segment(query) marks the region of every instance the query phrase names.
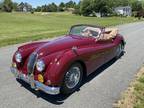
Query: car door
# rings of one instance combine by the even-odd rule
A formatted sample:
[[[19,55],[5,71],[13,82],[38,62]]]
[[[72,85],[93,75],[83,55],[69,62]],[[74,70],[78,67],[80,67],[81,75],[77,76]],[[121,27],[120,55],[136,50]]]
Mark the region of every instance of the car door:
[[[107,62],[113,58],[115,54],[115,51],[116,47],[114,43],[113,39],[108,39],[110,40],[99,40],[95,43],[98,45],[99,45],[102,50],[103,59],[103,63],[102,64],[106,63]]]
[[[90,74],[96,70],[98,68],[107,62],[114,57],[115,48],[115,44],[114,44],[113,40],[96,40],[98,39],[91,37],[86,38],[84,39],[90,42],[89,45],[85,48],[83,48],[79,50],[82,53],[80,54],[83,59],[85,62],[87,66],[87,70],[88,74]]]
[[[89,71],[90,73],[89,74],[93,72],[98,68],[113,58],[115,54],[115,51],[116,47],[112,39],[110,40],[98,40],[98,41],[95,39],[93,39],[93,43],[91,45],[91,50],[89,62],[90,66],[87,68],[91,68],[89,70],[91,71]]]
[[[85,62],[87,66],[87,70],[88,74],[92,73],[93,72],[99,67],[103,64],[104,64],[105,60],[105,55],[106,51],[105,47],[107,46],[103,46],[103,42],[100,42],[96,41],[96,39],[92,37],[88,37],[90,38],[85,39],[91,42],[89,44],[86,48],[82,49],[84,50],[84,53],[82,55],[83,59],[85,59]]]

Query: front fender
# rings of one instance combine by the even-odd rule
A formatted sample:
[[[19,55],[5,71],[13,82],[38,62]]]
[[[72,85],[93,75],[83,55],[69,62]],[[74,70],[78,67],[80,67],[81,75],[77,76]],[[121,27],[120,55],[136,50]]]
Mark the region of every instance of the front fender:
[[[69,68],[72,63],[78,59],[78,55],[77,55],[71,50],[68,51],[63,54],[64,55],[58,56],[61,58],[56,58],[52,60],[46,70],[46,72],[44,76],[46,80],[46,81],[50,81],[51,83],[51,85],[56,86],[60,86],[62,83],[64,76],[66,72]]]

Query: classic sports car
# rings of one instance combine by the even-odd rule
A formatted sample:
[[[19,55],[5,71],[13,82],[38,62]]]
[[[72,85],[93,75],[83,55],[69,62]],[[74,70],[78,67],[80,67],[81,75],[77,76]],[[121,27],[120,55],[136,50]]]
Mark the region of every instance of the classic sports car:
[[[11,72],[15,75],[16,78],[24,81],[30,85],[32,89],[44,91],[46,93],[54,95],[61,93],[68,94],[73,92],[80,87],[83,79],[87,76],[93,72],[98,68],[107,62],[114,58],[119,58],[122,53],[123,53],[125,44],[125,41],[122,35],[118,34],[118,30],[114,28],[106,28],[97,26],[89,25],[76,25],[71,27],[69,34],[63,37],[61,37],[55,40],[42,42],[36,42],[24,45],[19,47],[17,51],[15,53],[12,60]]]

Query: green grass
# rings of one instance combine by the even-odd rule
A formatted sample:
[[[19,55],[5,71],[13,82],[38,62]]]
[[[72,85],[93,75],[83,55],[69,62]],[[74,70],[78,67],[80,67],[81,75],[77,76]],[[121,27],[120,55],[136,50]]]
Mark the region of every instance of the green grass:
[[[134,94],[136,98],[134,99],[136,100],[134,106],[134,108],[144,108],[144,75],[140,76],[140,77],[134,87],[135,89]]]
[[[26,13],[0,13],[0,47],[3,46],[29,41],[42,39],[47,38],[51,38],[57,36],[63,35],[67,33],[70,27],[71,26],[75,24],[80,24],[82,23],[87,24],[91,24],[105,26],[111,26],[126,23],[132,22],[136,21],[135,18],[130,18],[132,17],[126,18],[113,17],[105,18],[87,17],[73,15],[69,13],[50,13],[47,15],[42,15],[42,13],[35,13],[34,15]]]
[[[121,100],[117,101],[119,102],[115,104],[116,108],[144,108],[144,65],[140,70],[136,76],[136,79],[130,84],[130,88],[129,86],[128,88],[123,94]]]

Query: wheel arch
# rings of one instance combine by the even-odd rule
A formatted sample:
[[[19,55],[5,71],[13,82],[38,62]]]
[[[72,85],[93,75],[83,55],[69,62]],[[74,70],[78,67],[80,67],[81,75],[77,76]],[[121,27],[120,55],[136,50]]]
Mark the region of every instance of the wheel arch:
[[[125,46],[125,41],[123,40],[121,40],[122,45]]]
[[[80,68],[84,68],[82,69],[83,71],[83,75],[81,76],[81,80],[79,80],[78,84],[73,88],[71,89],[66,86],[65,81],[64,79],[66,78],[63,78],[63,82],[61,86],[61,89],[60,90],[62,94],[69,94],[77,90],[78,90],[78,89],[82,84],[84,80],[84,79],[86,76],[87,75],[86,70],[86,66],[84,62],[85,61],[79,60],[74,60],[70,65],[70,67],[76,64],[79,65],[83,66]],[[65,75],[66,75],[66,74],[65,73]],[[65,77],[65,76],[64,75],[64,77]]]
[[[73,64],[76,63],[80,63],[83,68],[83,77],[84,79],[87,75],[87,68],[85,63],[83,63],[85,62],[81,60],[77,60],[73,62]]]

